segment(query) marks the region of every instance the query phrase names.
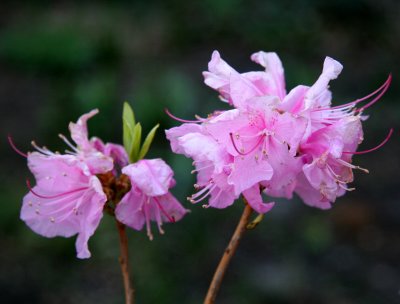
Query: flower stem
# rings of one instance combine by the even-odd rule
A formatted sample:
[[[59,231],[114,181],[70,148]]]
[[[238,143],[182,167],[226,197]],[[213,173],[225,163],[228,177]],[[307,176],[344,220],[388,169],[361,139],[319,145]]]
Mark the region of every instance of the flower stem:
[[[129,266],[128,247],[128,241],[126,233],[126,226],[122,223],[116,220],[116,222],[119,234],[120,246],[121,254],[119,258],[119,261],[122,273],[123,280],[125,293],[125,304],[134,304],[134,290],[130,278]]]
[[[219,290],[225,273],[230,261],[233,256],[246,229],[250,217],[252,213],[252,209],[245,200],[246,205],[242,215],[233,235],[228,245],[225,250],[223,255],[216,270],[210,285],[205,299],[203,304],[211,304],[215,303],[215,299]]]

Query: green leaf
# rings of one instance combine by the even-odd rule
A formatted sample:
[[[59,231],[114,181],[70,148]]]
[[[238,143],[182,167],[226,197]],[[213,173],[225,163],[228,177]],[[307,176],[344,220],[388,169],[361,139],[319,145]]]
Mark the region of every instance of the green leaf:
[[[133,130],[132,145],[129,155],[130,161],[131,163],[138,161],[138,158],[141,141],[142,128],[140,123],[137,123],[134,128]]]
[[[138,158],[139,160],[143,158],[144,158],[147,153],[154,138],[156,132],[159,126],[159,124],[155,125],[146,137],[140,151]]]
[[[136,125],[135,124],[135,118],[134,113],[131,107],[128,102],[124,102],[123,109],[123,118],[132,123],[132,126]]]
[[[123,143],[128,155],[130,154],[133,144],[133,135],[135,124],[135,119],[133,110],[127,102],[125,102],[123,108],[123,112],[122,116],[123,122]]]

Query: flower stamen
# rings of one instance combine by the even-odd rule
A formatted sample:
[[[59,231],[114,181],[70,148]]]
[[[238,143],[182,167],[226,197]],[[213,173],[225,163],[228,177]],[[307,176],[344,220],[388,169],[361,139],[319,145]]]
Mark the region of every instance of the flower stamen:
[[[154,199],[157,205],[160,210],[167,218],[171,223],[175,223],[176,222],[174,217],[169,215],[162,206],[161,204],[155,196]]]
[[[248,152],[245,152],[243,148],[239,149],[238,148],[235,142],[235,140],[232,132],[230,132],[229,135],[234,148],[236,151],[238,153],[243,156],[245,156],[251,153],[259,147],[263,140],[266,135],[265,133],[261,134],[259,139],[255,146],[251,148]]]
[[[58,134],[59,138],[61,138],[71,149],[77,153],[79,152],[77,148],[73,145],[72,144],[63,134]]]
[[[88,189],[88,187],[84,187],[75,189],[70,191],[65,192],[55,195],[51,196],[47,196],[39,194],[33,190],[33,188],[31,185],[29,180],[27,178],[26,183],[26,184],[30,192],[34,195],[40,198],[47,199],[51,199],[58,198],[63,196],[81,191]]]
[[[366,173],[370,173],[369,172],[367,169],[357,166],[351,164],[339,158],[335,159],[337,162],[343,165],[352,169],[357,169],[362,171]]]
[[[168,116],[177,121],[185,123],[200,123],[205,121],[205,119],[203,119],[196,115],[197,120],[187,120],[179,118],[175,116],[166,108],[165,107],[164,111]]]
[[[18,154],[26,158],[27,158],[27,154],[22,152],[22,151],[18,149],[14,143],[12,138],[11,135],[6,136],[8,137],[8,141],[12,149]]]
[[[391,136],[392,136],[393,132],[393,128],[392,127],[389,131],[388,135],[386,137],[380,144],[373,148],[367,150],[361,151],[357,151],[353,152],[347,151],[341,152],[344,154],[357,154],[355,155],[365,154],[377,150],[387,143]]]

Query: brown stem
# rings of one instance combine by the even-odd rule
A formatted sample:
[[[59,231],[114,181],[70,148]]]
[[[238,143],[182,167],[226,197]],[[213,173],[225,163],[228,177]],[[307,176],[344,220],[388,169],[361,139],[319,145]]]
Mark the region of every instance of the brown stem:
[[[128,245],[128,241],[126,233],[126,226],[122,223],[116,220],[116,222],[119,234],[121,254],[119,258],[119,261],[122,273],[123,280],[125,293],[125,304],[134,304],[134,290],[131,283],[130,276],[129,268]]]
[[[246,202],[245,208],[239,222],[231,239],[228,245],[225,250],[223,255],[216,270],[210,285],[205,299],[203,304],[214,304],[216,296],[219,290],[225,273],[230,261],[233,256],[246,229],[250,216],[252,213],[252,209]]]

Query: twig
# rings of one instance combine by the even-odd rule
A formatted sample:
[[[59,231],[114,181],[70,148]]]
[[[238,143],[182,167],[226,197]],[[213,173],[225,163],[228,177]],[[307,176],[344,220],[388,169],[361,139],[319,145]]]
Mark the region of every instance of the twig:
[[[203,304],[214,304],[216,296],[219,290],[225,273],[230,261],[234,254],[239,244],[240,240],[243,235],[247,225],[249,221],[250,216],[252,213],[252,208],[246,203],[245,208],[239,222],[231,239],[228,245],[225,250],[223,255],[216,270],[210,285],[205,299]]]
[[[122,273],[123,280],[125,293],[125,304],[134,304],[134,290],[131,283],[130,276],[129,268],[128,245],[128,241],[126,233],[126,226],[117,220],[116,222],[119,234],[121,254],[119,258],[119,261]]]

